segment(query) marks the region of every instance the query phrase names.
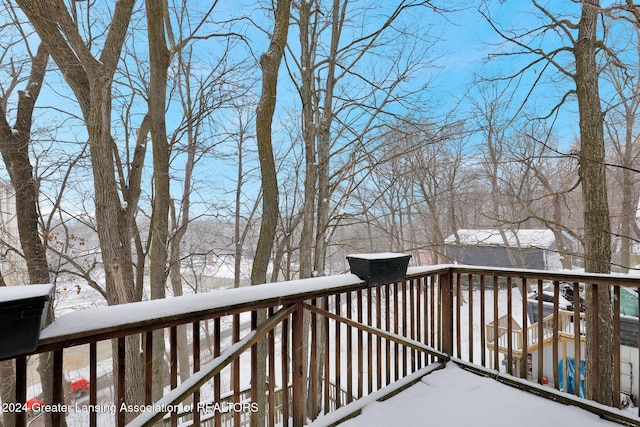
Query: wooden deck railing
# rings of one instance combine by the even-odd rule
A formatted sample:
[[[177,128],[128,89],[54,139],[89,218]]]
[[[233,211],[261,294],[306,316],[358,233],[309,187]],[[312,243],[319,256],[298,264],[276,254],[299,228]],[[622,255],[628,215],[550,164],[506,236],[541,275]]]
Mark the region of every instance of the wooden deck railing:
[[[89,401],[80,408],[68,408],[67,420],[85,425],[145,426],[164,421],[169,425],[206,425],[206,419],[220,426],[225,412],[235,426],[264,417],[267,425],[299,426],[386,386],[428,365],[455,358],[542,383],[546,372],[551,372],[550,386],[559,389],[560,336],[568,322],[574,337],[574,360],[584,359],[583,344],[584,324],[571,321],[582,317],[578,306],[560,322],[539,321],[531,328],[525,290],[541,291],[547,286],[558,296],[561,283],[571,283],[577,296],[580,287],[608,286],[618,296],[621,285],[638,289],[640,280],[624,276],[592,275],[446,265],[410,268],[405,281],[370,288],[352,274],[270,284],[82,311],[63,315],[43,332],[36,352],[15,358],[16,402],[26,403],[30,383],[38,382],[29,366],[35,355],[50,352],[53,358],[53,405],[62,403],[62,385],[67,357],[77,358],[77,350],[87,346],[86,367],[91,384],[97,384],[99,361],[111,359],[114,372],[125,372],[128,337],[138,337],[144,376],[137,378],[114,375],[112,401],[101,401],[95,386],[90,388]],[[164,331],[168,365],[164,397],[154,400],[151,392],[154,331]],[[529,351],[542,353],[550,335],[552,352],[551,364],[542,356],[531,366],[524,362],[515,370],[513,360],[524,342],[529,343]],[[620,300],[614,298],[614,329],[615,389],[620,393]],[[134,381],[144,382],[146,391],[137,402],[126,401],[126,389]],[[179,380],[178,361],[188,354],[190,377]],[[64,411],[53,410],[45,416],[50,416],[54,426],[60,426]],[[265,380],[265,406],[259,406],[259,378]],[[15,412],[16,426],[24,426],[28,417],[25,412]],[[187,328],[187,346],[179,345],[178,328]],[[114,341],[112,352],[97,349],[102,341]],[[546,318],[541,300],[535,308],[538,320]],[[490,345],[496,337],[504,337],[503,349]],[[134,403],[142,405],[138,414],[124,411]],[[498,324],[502,316],[523,326],[518,334],[512,321]],[[624,339],[637,345],[638,330],[636,321],[635,335]],[[185,409],[192,411],[190,422],[180,416]],[[557,302],[553,307],[554,319],[561,319]],[[259,310],[266,310],[266,320],[258,322]],[[265,342],[265,352],[258,351],[258,342]],[[263,366],[264,378],[258,375],[258,366]],[[580,371],[576,369],[575,382],[580,383]],[[631,393],[638,395],[637,384]],[[221,409],[221,402],[231,403]],[[484,326],[493,323],[492,331]]]

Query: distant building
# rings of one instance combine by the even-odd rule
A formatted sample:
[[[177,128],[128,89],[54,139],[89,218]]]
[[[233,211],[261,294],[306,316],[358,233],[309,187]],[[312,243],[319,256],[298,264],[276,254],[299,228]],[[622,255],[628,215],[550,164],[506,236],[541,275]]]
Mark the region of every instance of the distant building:
[[[455,233],[445,239],[445,255],[454,263],[473,265],[509,268],[524,268],[550,270],[562,270],[562,254],[559,253],[554,233],[549,229],[534,229],[506,230],[488,229],[459,229],[456,237]],[[571,250],[575,250],[576,242],[569,234],[563,233],[565,247]]]
[[[26,263],[23,257],[15,250],[21,251],[19,239],[16,211],[15,193],[13,187],[5,181],[0,180],[0,270],[7,286],[28,284],[28,277]]]

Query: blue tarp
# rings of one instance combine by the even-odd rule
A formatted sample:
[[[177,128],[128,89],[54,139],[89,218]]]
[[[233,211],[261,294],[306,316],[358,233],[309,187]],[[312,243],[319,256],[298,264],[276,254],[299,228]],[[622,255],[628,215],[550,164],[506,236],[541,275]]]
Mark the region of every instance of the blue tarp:
[[[565,391],[564,382],[563,361],[564,360],[560,360],[558,368],[559,376],[559,383],[560,389],[572,394],[574,393],[575,373],[575,360],[571,358],[567,358],[567,371],[566,375],[567,379],[567,386]],[[579,393],[580,397],[584,398],[586,397],[585,388],[585,361],[581,359],[580,364],[580,391]]]
[[[620,314],[638,317],[638,298],[636,290],[632,289],[628,289],[624,287],[620,287]],[[612,291],[612,304],[615,297]]]

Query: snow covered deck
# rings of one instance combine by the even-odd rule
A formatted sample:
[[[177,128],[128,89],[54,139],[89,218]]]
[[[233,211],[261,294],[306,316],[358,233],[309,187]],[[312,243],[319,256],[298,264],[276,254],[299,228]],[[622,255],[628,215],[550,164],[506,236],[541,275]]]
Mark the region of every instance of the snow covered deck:
[[[340,427],[372,427],[401,426],[405,427],[442,426],[465,426],[484,427],[507,426],[534,427],[565,427],[569,426],[592,427],[618,426],[620,424],[603,419],[597,415],[576,406],[571,406],[518,389],[489,378],[466,371],[454,363],[449,361],[443,370],[423,370],[410,378],[421,377],[413,384],[385,400],[376,400],[377,396],[371,395],[355,403],[353,407],[344,407],[313,422],[310,426],[319,427],[328,426],[349,415],[358,407],[357,415],[341,423]],[[624,412],[607,408],[610,413],[627,416]],[[630,422],[638,422],[629,417]],[[425,371],[431,372],[425,375]]]

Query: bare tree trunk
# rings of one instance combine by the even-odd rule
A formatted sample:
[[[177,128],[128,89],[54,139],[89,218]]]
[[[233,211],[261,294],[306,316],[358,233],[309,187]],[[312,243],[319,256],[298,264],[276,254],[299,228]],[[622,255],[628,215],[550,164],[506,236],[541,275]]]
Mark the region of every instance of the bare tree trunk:
[[[275,162],[272,144],[272,122],[276,104],[278,72],[287,41],[290,13],[290,0],[277,0],[275,13],[273,34],[267,52],[261,55],[260,60],[262,71],[262,92],[256,111],[256,131],[260,168],[262,176],[262,184],[263,204],[261,226],[251,276],[251,285],[265,283],[279,216],[279,198],[278,185]],[[252,417],[251,422],[252,426],[264,426],[266,418],[264,411],[266,404],[266,341],[264,338],[252,348],[252,381],[255,393],[251,399],[259,405],[258,416]],[[266,313],[263,309],[257,313],[257,324],[263,322],[266,318]],[[303,345],[303,343],[293,343],[293,345]]]
[[[167,265],[168,215],[170,202],[169,183],[169,148],[167,138],[165,117],[167,82],[167,71],[170,60],[170,53],[166,46],[164,13],[163,6],[165,2],[161,1],[146,1],[147,28],[149,45],[150,73],[148,104],[150,120],[150,131],[153,150],[153,200],[150,236],[151,240],[150,257],[150,286],[152,299],[161,299],[166,297],[165,290]],[[153,333],[153,401],[162,398],[165,382],[165,344],[164,331],[160,330]]]
[[[38,201],[38,190],[29,156],[33,111],[43,83],[49,55],[45,47],[42,43],[32,61],[32,69],[27,85],[28,90],[19,94],[18,108],[15,127],[17,133],[13,132],[8,124],[5,110],[0,106],[0,126],[1,130],[0,145],[0,150],[16,194],[16,213],[20,243],[24,254],[30,283],[35,284],[50,283],[48,259],[46,257],[46,248],[39,231],[39,218],[37,209]],[[48,352],[39,356],[39,370],[45,403],[53,403],[53,390],[52,359]],[[54,319],[52,305],[46,316],[46,324],[50,324]],[[51,426],[51,415],[45,417],[45,426]],[[63,416],[63,425],[67,424]],[[5,366],[7,372],[9,368]]]
[[[304,202],[303,204],[302,229],[300,237],[300,278],[307,278],[312,276],[313,264],[313,247],[316,191],[317,187],[316,126],[314,120],[314,95],[315,90],[314,83],[314,69],[312,61],[312,54],[315,47],[315,35],[310,30],[311,7],[314,2],[302,0],[299,6],[299,25],[301,49],[300,68],[301,77],[300,94],[302,105],[301,123],[305,152]]]
[[[314,232],[316,225],[315,219],[318,178],[317,173],[318,168],[317,161],[316,146],[317,130],[314,111],[315,102],[314,53],[317,48],[316,41],[315,25],[311,25],[312,8],[316,2],[303,0],[298,4],[299,14],[300,66],[301,82],[299,91],[302,104],[301,125],[305,156],[304,197],[302,215],[302,228],[300,236],[300,278],[311,278],[314,273]],[[318,413],[311,413],[312,399],[317,401],[315,407],[320,409],[321,395],[312,396],[310,392],[312,385],[309,381],[307,393],[307,408],[308,416],[313,420]],[[303,338],[306,342],[309,334],[310,316],[304,315],[304,321]],[[322,351],[319,342],[323,340],[321,335],[315,350]],[[308,376],[309,367],[305,364],[303,375]],[[305,345],[303,358],[307,360],[308,349]],[[322,374],[322,364],[319,364],[319,379]]]
[[[609,212],[607,199],[603,121],[603,114],[601,110],[596,56],[597,40],[597,23],[599,15],[599,0],[584,0],[582,7],[582,13],[578,30],[578,38],[574,47],[576,66],[575,80],[579,110],[581,148],[579,169],[584,203],[585,247],[585,271],[595,273],[609,273],[611,256]],[[613,345],[612,316],[610,290],[603,286],[595,287],[587,286],[587,300],[586,327],[591,333],[587,334],[586,351],[586,382],[587,398],[611,406],[616,402],[613,390]],[[598,302],[599,318],[594,318],[594,301]]]
[[[276,9],[274,33],[267,51],[260,58],[260,63],[263,75],[262,84],[262,93],[256,111],[256,129],[260,167],[262,178],[263,208],[260,232],[252,272],[252,284],[264,283],[277,227],[279,208],[278,184],[272,142],[272,121],[276,103],[276,98],[278,71],[284,51],[288,31],[290,2],[286,0],[279,0]]]
[[[111,23],[100,58],[96,58],[90,48],[82,39],[75,23],[64,3],[60,2],[43,2],[39,0],[17,0],[18,4],[37,32],[76,96],[87,126],[94,179],[95,215],[105,273],[106,291],[109,305],[133,302],[136,297],[131,248],[132,234],[132,224],[140,192],[139,178],[142,170],[141,165],[132,165],[132,172],[128,182],[121,185],[116,181],[114,142],[111,135],[112,82],[136,0],[122,0],[115,3]],[[129,337],[126,346],[126,372],[117,372],[114,358],[114,372],[118,375],[125,375],[128,380],[124,398],[130,404],[142,404],[144,394],[142,376],[143,370],[138,337]],[[122,204],[118,191],[122,188],[126,204]],[[136,414],[127,412],[127,418],[132,419]]]

